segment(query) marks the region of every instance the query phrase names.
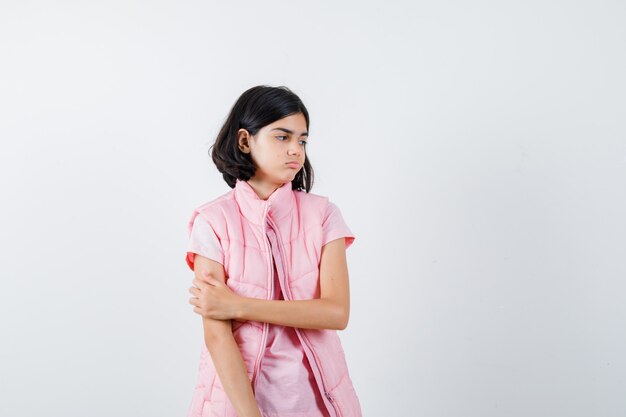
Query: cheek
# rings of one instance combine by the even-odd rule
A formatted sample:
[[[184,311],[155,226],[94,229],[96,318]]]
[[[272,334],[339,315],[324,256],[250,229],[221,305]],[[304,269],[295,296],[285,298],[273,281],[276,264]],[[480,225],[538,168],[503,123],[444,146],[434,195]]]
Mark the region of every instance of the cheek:
[[[265,169],[275,169],[279,167],[281,160],[280,154],[274,150],[270,151],[265,150],[267,151],[261,152],[256,153],[254,160],[257,165],[258,166]]]

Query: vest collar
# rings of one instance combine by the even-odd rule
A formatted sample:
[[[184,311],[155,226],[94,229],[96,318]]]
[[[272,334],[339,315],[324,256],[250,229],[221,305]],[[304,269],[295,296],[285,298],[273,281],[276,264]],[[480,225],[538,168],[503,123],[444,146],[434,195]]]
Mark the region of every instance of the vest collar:
[[[240,209],[242,214],[251,222],[258,225],[264,225],[268,215],[275,221],[281,219],[289,214],[296,205],[296,200],[292,186],[292,182],[288,182],[278,188],[265,200],[261,199],[247,181],[236,179],[236,184],[234,190],[234,196]]]

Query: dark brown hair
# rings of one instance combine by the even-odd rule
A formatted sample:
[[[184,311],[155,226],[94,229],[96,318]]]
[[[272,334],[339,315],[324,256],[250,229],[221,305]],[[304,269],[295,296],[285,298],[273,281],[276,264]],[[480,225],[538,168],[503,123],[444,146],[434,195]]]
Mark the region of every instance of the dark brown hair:
[[[237,179],[246,181],[255,175],[256,168],[249,154],[241,152],[238,146],[237,133],[239,129],[245,129],[252,135],[256,135],[260,129],[278,120],[293,114],[302,113],[306,121],[307,132],[309,128],[309,115],[306,108],[298,96],[285,86],[273,87],[265,85],[259,85],[246,90],[236,101],[218,134],[214,144],[209,149],[209,153],[218,170],[231,188],[235,187]],[[309,192],[313,185],[313,169],[306,153],[303,166],[292,181],[292,189]]]

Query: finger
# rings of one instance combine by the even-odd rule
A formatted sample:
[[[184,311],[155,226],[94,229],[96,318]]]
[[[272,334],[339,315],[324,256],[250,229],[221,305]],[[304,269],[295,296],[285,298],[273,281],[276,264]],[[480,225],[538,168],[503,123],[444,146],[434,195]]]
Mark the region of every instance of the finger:
[[[223,282],[211,276],[211,277],[208,278],[208,283],[214,286],[220,286],[224,283]]]
[[[200,276],[194,275],[192,282],[197,282],[206,283],[206,278],[204,274],[206,273],[206,271],[202,271],[200,275],[202,276]]]
[[[208,285],[207,283],[197,278],[194,278],[194,280],[192,282],[197,288],[202,289],[207,287]]]

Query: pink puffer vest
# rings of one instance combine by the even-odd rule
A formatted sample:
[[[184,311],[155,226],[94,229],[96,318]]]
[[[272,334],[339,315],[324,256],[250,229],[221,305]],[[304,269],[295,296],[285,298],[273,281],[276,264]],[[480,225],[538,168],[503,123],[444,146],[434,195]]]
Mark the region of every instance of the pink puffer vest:
[[[208,221],[220,243],[227,286],[239,295],[262,299],[271,299],[273,262],[274,257],[285,300],[300,300],[320,298],[319,267],[322,244],[322,223],[329,201],[328,197],[294,190],[290,182],[275,190],[267,200],[262,200],[246,181],[237,180],[235,188],[223,195],[195,209],[188,223],[189,234],[195,218],[199,213]],[[331,417],[361,417],[360,402],[352,384],[341,343],[336,329],[295,329],[311,366],[322,397]],[[188,417],[236,417],[236,412],[222,386],[208,350],[203,341],[200,356],[199,374]],[[233,320],[233,334],[241,352],[253,386],[258,371],[269,324],[261,322]],[[266,234],[268,222],[276,233],[277,248],[273,249]],[[188,252],[186,261],[193,270],[193,259]],[[355,238],[346,238],[347,248]]]

